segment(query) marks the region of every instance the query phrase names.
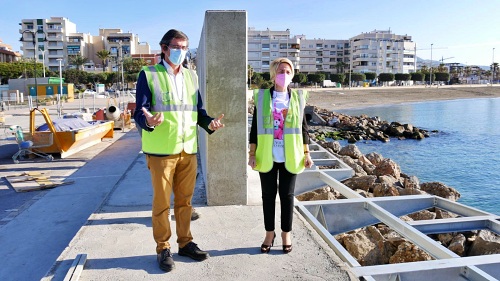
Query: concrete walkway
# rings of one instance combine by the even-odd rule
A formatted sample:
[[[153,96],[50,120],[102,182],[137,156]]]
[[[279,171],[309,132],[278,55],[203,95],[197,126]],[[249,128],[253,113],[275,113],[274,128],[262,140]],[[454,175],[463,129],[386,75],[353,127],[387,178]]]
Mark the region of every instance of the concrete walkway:
[[[274,246],[269,254],[261,254],[259,248],[264,236],[264,232],[258,173],[248,170],[250,201],[257,204],[246,206],[206,206],[204,183],[198,179],[193,203],[202,217],[191,224],[194,241],[212,257],[200,263],[177,255],[176,236],[171,237],[176,269],[169,273],[163,273],[157,266],[151,223],[151,182],[144,155],[140,151],[140,138],[136,129],[125,132],[116,132],[114,141],[96,145],[65,159],[57,159],[53,162],[31,161],[15,165],[1,158],[0,176],[15,172],[33,170],[49,172],[76,183],[47,190],[16,194],[5,182],[0,183],[0,204],[27,194],[34,194],[28,199],[20,202],[9,210],[13,215],[3,215],[0,227],[0,280],[63,280],[77,255],[86,254],[87,260],[79,280],[162,280],[166,279],[187,280],[353,280],[336,255],[298,212],[295,212],[292,238],[294,249],[288,256],[282,253],[278,216],[276,222],[277,238]]]

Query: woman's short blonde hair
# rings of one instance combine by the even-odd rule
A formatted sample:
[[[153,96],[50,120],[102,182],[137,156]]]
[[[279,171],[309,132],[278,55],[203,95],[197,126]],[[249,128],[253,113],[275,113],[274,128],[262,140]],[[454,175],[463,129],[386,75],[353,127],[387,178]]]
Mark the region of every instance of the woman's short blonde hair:
[[[290,65],[292,76],[294,76],[294,67],[292,62],[287,58],[280,58],[273,60],[270,66],[270,77],[274,84],[275,76],[276,78],[276,73],[278,68],[281,63],[286,63]]]

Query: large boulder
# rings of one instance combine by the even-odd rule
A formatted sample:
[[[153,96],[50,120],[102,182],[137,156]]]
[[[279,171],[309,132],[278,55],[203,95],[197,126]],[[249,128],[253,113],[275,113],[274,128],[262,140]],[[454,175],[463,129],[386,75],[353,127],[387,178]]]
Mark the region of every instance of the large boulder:
[[[494,254],[500,254],[500,236],[487,230],[481,230],[478,234],[473,243],[469,252],[469,256],[489,255]]]
[[[386,241],[378,229],[374,226],[370,226],[357,231],[337,237],[337,240],[342,240],[340,242],[353,257],[363,266],[375,265],[388,263],[390,257],[394,252],[396,248],[390,241]]]
[[[353,177],[344,181],[343,184],[354,190],[359,189],[366,191],[368,191],[372,190],[373,186],[377,179],[377,177],[372,175],[368,175],[364,176],[358,177]]]
[[[460,197],[460,193],[455,189],[451,187],[449,187],[444,184],[440,182],[430,182],[426,183],[422,183],[420,186],[421,190],[422,190],[430,194],[444,198],[453,201],[457,201]]]
[[[401,263],[421,261],[425,261],[432,260],[432,257],[427,253],[421,249],[419,247],[408,242],[404,242],[399,245],[397,250],[395,254],[389,258],[389,264]]]
[[[346,156],[348,156],[354,159],[358,159],[359,158],[363,155],[357,146],[353,144],[349,144],[349,145],[342,147],[338,153],[341,155]]]
[[[391,159],[387,158],[383,159],[380,163],[376,164],[376,167],[374,171],[374,174],[378,176],[379,176],[389,175],[399,180],[401,171],[399,165]]]

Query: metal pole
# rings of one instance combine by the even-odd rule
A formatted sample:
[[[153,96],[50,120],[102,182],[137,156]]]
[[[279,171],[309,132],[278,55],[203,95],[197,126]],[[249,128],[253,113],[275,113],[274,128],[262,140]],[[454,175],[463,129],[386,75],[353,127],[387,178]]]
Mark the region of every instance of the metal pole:
[[[431,42],[431,52],[430,67],[430,86],[432,86],[432,49],[433,45]]]
[[[38,107],[38,93],[37,82],[36,65],[37,60],[36,55],[36,49],[37,51],[36,44],[36,37],[34,32],[30,31],[33,37],[34,55],[34,71],[35,87],[36,103],[36,107]]]
[[[42,61],[43,65],[43,75],[44,79],[46,77],[45,72],[45,58],[44,53],[45,55],[45,50],[38,49],[41,51],[42,51],[42,57],[43,57]]]
[[[60,86],[57,97],[57,103],[58,117],[61,118],[62,114],[62,106],[61,101],[63,92],[62,79],[62,59],[60,58],[56,60],[60,61],[59,62],[59,70]]]
[[[353,49],[351,44],[352,44],[350,39],[349,44],[350,52],[349,71],[349,89],[351,89],[351,81],[352,75],[351,77],[352,71],[352,64],[353,52],[352,48]]]
[[[495,63],[494,58],[495,48],[493,48],[492,66],[492,84],[494,83],[495,75]]]

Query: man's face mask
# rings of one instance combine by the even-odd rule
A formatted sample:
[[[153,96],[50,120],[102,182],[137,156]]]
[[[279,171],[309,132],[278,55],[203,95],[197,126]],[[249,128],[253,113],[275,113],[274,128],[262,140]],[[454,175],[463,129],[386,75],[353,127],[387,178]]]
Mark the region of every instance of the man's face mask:
[[[187,50],[177,49],[169,48],[170,52],[169,57],[170,62],[174,64],[175,65],[180,65],[184,60],[186,56],[187,52]]]

